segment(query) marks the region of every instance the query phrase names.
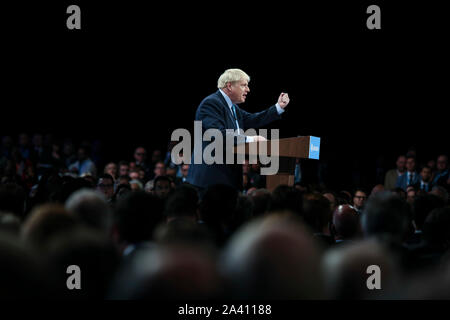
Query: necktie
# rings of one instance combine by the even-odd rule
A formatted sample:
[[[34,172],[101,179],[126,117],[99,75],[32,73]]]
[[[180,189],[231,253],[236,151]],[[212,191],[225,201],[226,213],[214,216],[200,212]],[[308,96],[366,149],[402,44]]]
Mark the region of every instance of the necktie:
[[[413,183],[413,173],[410,173],[409,180],[409,181],[408,185],[412,185]]]
[[[240,131],[239,124],[238,124],[236,112],[235,106],[233,103],[231,110],[232,110],[232,114],[235,121],[236,128],[238,131],[239,133]]]
[[[234,103],[232,106],[232,113],[235,120],[237,120],[236,112]]]

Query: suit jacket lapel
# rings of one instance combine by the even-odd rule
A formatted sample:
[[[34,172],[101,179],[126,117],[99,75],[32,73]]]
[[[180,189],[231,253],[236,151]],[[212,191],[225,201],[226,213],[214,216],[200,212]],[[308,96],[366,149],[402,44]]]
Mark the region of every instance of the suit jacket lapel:
[[[221,101],[223,106],[225,109],[226,114],[228,114],[228,118],[230,122],[231,121],[232,128],[237,129],[236,126],[234,118],[230,109],[225,99],[219,90],[217,92],[218,97],[219,95],[219,100]],[[237,113],[237,110],[236,111]]]

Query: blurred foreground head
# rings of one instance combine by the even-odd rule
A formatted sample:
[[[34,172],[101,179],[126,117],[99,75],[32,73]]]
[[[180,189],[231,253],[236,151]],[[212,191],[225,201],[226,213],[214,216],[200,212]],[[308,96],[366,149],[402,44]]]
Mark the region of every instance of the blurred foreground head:
[[[46,274],[43,269],[38,260],[37,255],[33,255],[30,249],[24,247],[17,239],[10,234],[0,232],[0,300],[27,299],[41,299],[46,297],[47,293],[47,287]]]
[[[398,278],[398,274],[396,261],[382,245],[374,239],[353,243],[333,248],[326,252],[322,261],[322,270],[326,288],[327,298],[334,299],[355,299],[378,298],[390,290],[396,288]],[[374,265],[380,267],[381,290],[369,290],[367,283],[369,278],[374,273],[367,268]]]
[[[387,237],[393,240],[402,241],[408,229],[409,224],[411,223],[412,213],[410,207],[407,202],[395,193],[387,192],[380,192],[371,197],[368,201],[362,215],[362,229],[365,237],[373,236],[378,237]]]
[[[335,210],[333,214],[332,224],[335,234],[335,238],[338,240],[346,240],[353,239],[359,236],[360,230],[360,225],[359,216],[356,210],[352,206],[348,205],[339,205]]]
[[[63,234],[71,230],[77,226],[77,222],[65,209],[61,204],[44,204],[34,208],[24,222],[21,229],[21,237],[25,244],[35,249],[45,252],[55,236],[62,233]]]
[[[222,246],[227,240],[231,234],[235,231],[237,223],[236,210],[238,199],[238,191],[231,186],[218,184],[208,187],[200,203],[199,208],[200,218],[213,233],[218,246]]]
[[[131,244],[135,244],[153,240],[153,233],[155,229],[163,220],[164,203],[160,198],[142,191],[137,191],[126,194],[116,205],[115,209],[116,227],[119,234],[120,242]]]
[[[53,289],[50,298],[73,300],[82,299],[104,299],[108,288],[119,264],[119,254],[116,247],[112,243],[104,234],[95,231],[95,229],[80,226],[65,233],[61,233],[55,236],[49,245],[47,254],[44,256],[48,270],[51,275],[50,284]],[[78,266],[81,274],[80,279],[80,290],[69,290],[67,284],[70,275],[67,270],[69,266]]]
[[[104,195],[97,191],[90,189],[82,189],[72,194],[67,200],[64,207],[74,216],[87,226],[91,227],[107,234],[112,226],[112,213],[109,205]]]
[[[175,300],[220,298],[220,292],[222,285],[218,274],[214,255],[208,250],[196,245],[189,245],[177,243],[157,246],[150,248],[138,249],[118,272],[108,296],[109,299],[131,300],[152,299],[163,300],[168,299]]]
[[[314,299],[321,298],[322,284],[319,269],[320,254],[312,234],[299,222],[293,217],[272,215],[256,220],[247,225],[232,237],[224,251],[221,264],[226,279],[230,284],[230,297],[237,299]]]

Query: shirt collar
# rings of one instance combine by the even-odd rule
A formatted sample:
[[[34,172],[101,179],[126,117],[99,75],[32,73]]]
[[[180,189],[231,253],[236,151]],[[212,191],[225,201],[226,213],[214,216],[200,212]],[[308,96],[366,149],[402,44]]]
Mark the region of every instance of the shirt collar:
[[[223,96],[226,101],[229,108],[231,109],[233,104],[230,98],[220,89],[219,90],[220,92]]]

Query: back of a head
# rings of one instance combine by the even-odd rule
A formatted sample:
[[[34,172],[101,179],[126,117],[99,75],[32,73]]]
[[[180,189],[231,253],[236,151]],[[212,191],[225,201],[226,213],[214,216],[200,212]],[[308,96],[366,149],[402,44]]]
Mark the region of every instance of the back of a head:
[[[358,234],[360,230],[360,225],[359,216],[355,209],[349,205],[339,205],[335,210],[333,214],[333,224],[336,238],[341,239],[350,239],[355,238]]]
[[[363,299],[378,298],[382,297],[381,295],[396,289],[398,284],[398,270],[395,258],[391,256],[388,250],[384,248],[382,244],[375,240],[371,239],[332,248],[326,252],[322,260],[322,271],[324,278],[327,298],[332,299]],[[369,278],[373,272],[381,272],[381,281],[380,285],[382,290],[369,290],[368,284]],[[379,271],[373,271],[369,267],[374,268],[379,267]],[[377,283],[370,283],[374,285]]]
[[[160,224],[155,231],[155,240],[157,244],[190,244],[210,245],[214,246],[214,240],[208,228],[204,225],[191,220],[192,219],[178,218],[165,223]]]
[[[199,206],[200,220],[210,229],[214,236],[217,245],[222,246],[227,240],[233,231],[236,224],[234,220],[237,206],[238,196],[238,191],[233,187],[226,185],[215,185],[208,187],[202,198]]]
[[[74,178],[76,179],[71,179],[64,183],[62,185],[59,196],[59,200],[63,203],[65,203],[70,196],[77,191],[86,188],[92,188],[92,185],[86,179],[80,178]]]
[[[438,208],[444,207],[444,201],[439,197],[435,195],[431,194],[422,194],[418,195],[414,198],[413,207],[413,218],[416,225],[419,230],[422,230],[425,220],[427,216],[433,209]]]
[[[382,192],[375,195],[369,199],[363,212],[361,224],[365,236],[387,236],[393,239],[402,240],[407,230],[411,217],[411,209],[407,202],[396,194],[389,192]]]
[[[429,244],[440,247],[445,250],[450,248],[450,208],[446,207],[445,208],[441,207],[442,208],[437,208],[431,211],[426,218],[423,227],[424,238]]]
[[[62,205],[56,204],[44,204],[33,209],[23,224],[21,231],[21,236],[24,242],[31,246],[45,251],[55,235],[66,232],[74,228],[77,224],[75,219],[69,215]]]
[[[230,217],[230,213],[235,210],[236,205],[238,197],[238,193],[236,189],[230,186],[226,185],[214,185],[207,188],[205,193],[200,204],[200,211],[202,220],[208,223],[220,222],[224,222]]]
[[[178,187],[168,199],[166,204],[165,211],[166,216],[169,220],[177,218],[187,218],[195,220],[197,219],[198,196],[197,192],[192,186],[183,185]]]
[[[8,213],[0,212],[0,233],[5,232],[14,235],[18,236],[20,232],[21,222],[19,218],[15,215],[11,213]]]
[[[128,260],[121,267],[112,283],[111,289],[108,298],[113,299],[126,300],[130,299],[137,300],[145,299],[158,300],[190,300],[220,298],[222,288],[221,280],[216,268],[215,256],[201,247],[190,244],[173,243],[139,250]]]
[[[57,235],[49,248],[48,252],[45,256],[52,275],[52,279],[51,283],[53,288],[52,295],[58,299],[103,299],[117,269],[120,261],[118,250],[106,236],[97,232],[94,229],[81,226],[66,233]],[[66,285],[69,276],[67,270],[69,266],[74,266],[78,267],[81,273],[80,282],[81,290],[68,290]]]
[[[82,189],[72,194],[67,200],[65,204],[65,208],[76,217],[85,225],[101,231],[108,232],[112,223],[112,213],[110,207],[103,194],[92,189]]]
[[[319,249],[309,231],[292,215],[288,218],[284,215],[277,215],[273,214],[264,218],[260,218],[251,222],[237,232],[231,239],[224,250],[221,263],[223,273],[229,283],[229,295],[234,298],[241,299],[314,299],[321,297],[322,282],[318,272],[320,257]]]
[[[262,216],[268,210],[270,201],[271,200],[271,196],[270,192],[266,189],[258,189],[251,195],[250,199],[252,200],[253,204],[253,216],[257,217],[258,216]]]
[[[378,193],[381,192],[385,191],[384,185],[380,184],[376,184],[378,185],[375,185],[371,191],[370,196],[373,196]]]
[[[159,223],[163,221],[164,201],[153,195],[142,191],[136,191],[125,195],[125,197],[120,199],[117,203],[115,210],[117,227],[121,241],[129,243],[137,243],[152,240],[154,230]]]
[[[0,211],[13,213],[15,215],[21,220],[24,218],[24,203],[26,198],[26,194],[24,189],[18,185],[14,183],[8,183],[6,184],[0,184]]]
[[[350,192],[343,190],[337,193],[337,203],[338,205],[343,204],[351,204],[352,200],[352,196],[351,196]]]
[[[44,270],[38,260],[36,255],[32,254],[32,251],[27,248],[13,235],[0,232],[0,300],[29,299],[41,299],[47,295],[47,283]]]
[[[449,193],[446,188],[445,188],[441,186],[434,186],[432,189],[431,193],[440,197],[444,202],[446,206],[449,202]]]
[[[302,195],[301,191],[296,188],[285,185],[279,185],[273,190],[269,206],[269,211],[273,212],[280,211],[289,211],[299,215],[303,214],[302,213]]]
[[[231,226],[232,228],[232,232],[236,231],[239,228],[247,222],[253,217],[253,203],[248,196],[240,194],[238,196],[236,207],[233,213],[232,221],[233,225]]]
[[[312,193],[304,195],[303,206],[303,216],[305,223],[311,227],[315,232],[322,232],[323,228],[327,226],[331,222],[332,214],[329,200],[321,194],[317,193]]]

